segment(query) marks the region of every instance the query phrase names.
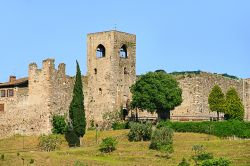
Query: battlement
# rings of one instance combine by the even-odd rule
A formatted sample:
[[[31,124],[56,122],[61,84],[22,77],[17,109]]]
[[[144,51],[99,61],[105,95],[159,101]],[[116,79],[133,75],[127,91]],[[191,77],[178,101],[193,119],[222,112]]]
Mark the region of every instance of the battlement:
[[[29,66],[29,78],[35,75],[37,75],[43,73],[45,76],[45,74],[50,75],[54,75],[52,74],[58,73],[62,76],[66,76],[66,72],[65,71],[66,65],[64,63],[60,63],[58,66],[58,69],[55,68],[55,60],[50,58],[49,58],[45,60],[43,60],[42,64],[42,68],[40,69],[38,69],[38,67],[36,63],[30,63]]]

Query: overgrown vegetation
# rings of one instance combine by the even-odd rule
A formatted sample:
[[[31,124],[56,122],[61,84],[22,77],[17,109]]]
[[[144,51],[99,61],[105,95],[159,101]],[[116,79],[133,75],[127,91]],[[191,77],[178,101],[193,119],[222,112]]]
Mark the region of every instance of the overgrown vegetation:
[[[159,129],[155,129],[152,134],[151,142],[149,148],[152,149],[160,151],[167,153],[172,153],[173,151],[173,130],[171,128],[167,127],[163,127]]]
[[[232,121],[223,121],[219,122],[217,121],[197,122],[179,122],[161,121],[157,126],[157,128],[159,128],[167,126],[173,129],[174,131],[179,132],[185,132],[204,133],[214,135],[220,137],[233,137],[235,136],[241,138],[250,138],[250,122],[247,122],[234,120]]]
[[[52,124],[53,128],[52,129],[52,133],[57,134],[64,134],[66,132],[67,126],[66,122],[65,121],[65,116],[59,115],[54,115],[52,119]]]
[[[170,73],[170,74],[175,76],[182,75],[192,75],[192,74],[196,75],[201,74],[202,71],[198,70],[196,71],[188,71],[174,72]],[[220,75],[227,78],[238,80],[239,78],[235,76],[227,74],[227,73],[220,74],[216,73],[214,73],[212,74]]]
[[[38,145],[41,150],[46,151],[53,151],[59,148],[62,143],[62,141],[63,141],[61,136],[59,135],[53,134],[49,134],[51,135],[41,135],[39,138],[39,145]]]
[[[235,76],[227,74],[228,73],[223,73],[225,74],[220,74],[223,76],[229,78],[238,80],[239,78]]]
[[[150,122],[142,123],[131,122],[129,125],[130,126],[130,130],[128,134],[128,137],[129,141],[135,141],[133,142],[142,141],[147,141],[151,139],[152,129],[152,124]]]
[[[202,72],[199,70],[195,71],[187,71],[175,72],[169,73],[172,75],[180,75],[193,74],[199,74]]]
[[[117,147],[118,142],[115,138],[111,137],[106,137],[108,138],[103,139],[101,144],[100,145],[99,151],[100,149],[100,151],[105,153],[109,153],[115,150],[116,150],[116,145]]]

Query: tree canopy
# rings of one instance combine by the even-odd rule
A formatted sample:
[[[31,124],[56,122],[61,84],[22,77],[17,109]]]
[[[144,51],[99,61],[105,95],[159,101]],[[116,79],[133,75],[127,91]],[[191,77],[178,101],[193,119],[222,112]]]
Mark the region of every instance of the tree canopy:
[[[215,85],[212,89],[209,95],[208,99],[209,107],[212,112],[217,112],[217,118],[219,121],[219,113],[224,113],[225,111],[225,100],[224,95],[221,89],[218,85]]]
[[[142,110],[146,110],[150,112],[154,112],[156,111],[158,113],[158,117],[164,119],[166,118],[164,117],[159,116],[160,114],[169,113],[171,109],[172,110],[177,106],[181,104],[182,100],[182,91],[180,87],[179,88],[178,83],[174,77],[169,74],[162,72],[150,72],[146,74],[141,76],[135,84],[131,86],[132,97],[131,108],[136,108]]]
[[[226,106],[225,117],[226,119],[230,119],[243,120],[244,116],[244,107],[240,98],[238,95],[237,91],[233,88],[231,88],[227,91],[226,96]]]

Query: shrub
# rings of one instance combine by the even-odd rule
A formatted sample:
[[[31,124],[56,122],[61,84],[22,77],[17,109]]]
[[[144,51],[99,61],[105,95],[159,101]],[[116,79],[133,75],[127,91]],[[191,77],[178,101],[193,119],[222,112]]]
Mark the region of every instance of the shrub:
[[[232,121],[223,121],[219,122],[217,121],[197,122],[176,122],[164,121],[160,122],[157,126],[157,128],[161,128],[162,127],[167,126],[173,129],[177,132],[187,132],[202,133],[214,135],[220,137],[231,137],[235,136],[241,138],[250,138],[250,123],[248,122],[234,120]]]
[[[124,121],[116,121],[118,122],[114,122],[112,125],[112,129],[115,130],[128,129],[129,127],[129,126],[128,122]]]
[[[29,163],[32,164],[34,163],[34,159],[31,159]]]
[[[39,143],[38,147],[39,146],[41,150],[46,151],[54,151],[54,150],[59,148],[59,147],[62,143],[62,139],[59,135],[51,134],[49,135],[41,135],[39,138]]]
[[[226,159],[222,158],[216,159],[215,160],[212,153],[210,153],[206,152],[203,146],[204,145],[194,145],[192,149],[193,150],[195,154],[192,157],[193,161],[194,159],[195,165],[208,166],[228,166],[230,163],[230,161]]]
[[[129,124],[130,130],[128,134],[128,137],[129,141],[136,141],[134,142],[141,141],[146,141],[151,139],[152,128],[152,124],[148,122],[147,121],[144,125],[144,123],[140,123],[132,122]]]
[[[87,166],[89,165],[82,163],[84,162],[76,161],[74,162],[74,166]]]
[[[112,127],[112,123],[113,124],[120,121],[121,120],[120,117],[120,112],[118,111],[109,111],[111,112],[106,112],[102,115],[103,117],[104,122],[103,125],[105,126],[101,127],[105,129],[110,129]]]
[[[67,126],[65,121],[65,117],[61,115],[54,115],[52,120],[52,124],[53,128],[52,129],[52,133],[57,134],[62,134],[66,132],[66,128]]]
[[[80,145],[80,139],[76,134],[74,130],[70,127],[68,127],[66,132],[65,134],[65,138],[68,143],[68,146],[71,147],[79,147]]]
[[[178,165],[179,166],[190,166],[190,165],[184,157],[182,160]]]
[[[89,122],[90,126],[89,126],[88,130],[95,130],[96,128],[96,127],[95,123],[93,119],[92,118]]]
[[[152,136],[151,140],[150,149],[153,149],[169,153],[172,153],[173,151],[173,130],[171,128],[167,127],[162,127],[164,128],[154,130]]]
[[[1,154],[1,160],[4,160],[5,157],[4,154]]]
[[[109,153],[115,150],[116,150],[116,145],[117,147],[118,141],[116,139],[111,137],[106,137],[108,138],[103,139],[101,144],[100,145],[99,151],[100,149],[100,151],[105,153]]]
[[[223,158],[218,158],[220,159],[214,159],[204,160],[201,164],[201,166],[229,166],[231,162],[227,159]]]

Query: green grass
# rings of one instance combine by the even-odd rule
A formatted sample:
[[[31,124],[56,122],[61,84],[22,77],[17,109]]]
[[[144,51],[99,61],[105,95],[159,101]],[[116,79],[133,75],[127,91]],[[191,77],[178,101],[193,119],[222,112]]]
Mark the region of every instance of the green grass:
[[[38,137],[32,136],[27,137],[17,136],[0,140],[0,154],[4,153],[5,157],[4,161],[0,161],[0,165],[22,165],[24,158],[24,165],[29,165],[30,160],[34,159],[34,165],[60,165],[71,166],[78,161],[86,165],[176,165],[181,161],[183,157],[189,159],[193,153],[192,150],[192,146],[196,144],[201,144],[205,146],[207,151],[213,153],[215,157],[225,157],[229,159],[233,162],[232,165],[243,166],[250,165],[250,140],[235,140],[221,139],[211,135],[191,133],[174,133],[174,152],[170,158],[166,158],[164,153],[162,153],[152,150],[148,150],[149,142],[129,142],[127,139],[128,130],[116,130],[114,131],[106,131],[98,133],[98,144],[96,144],[95,135],[95,131],[88,131],[82,140],[82,147],[78,148],[68,148],[66,142],[62,143],[61,149],[53,152],[44,152],[35,150],[38,143]],[[98,151],[101,140],[108,136],[113,136],[118,138],[118,143],[117,150],[109,154],[104,154]],[[23,144],[24,139],[24,148],[33,148],[33,151],[25,149],[28,152],[22,152]],[[20,156],[17,156],[17,152],[19,152]],[[18,150],[9,150],[11,149],[20,149]]]

